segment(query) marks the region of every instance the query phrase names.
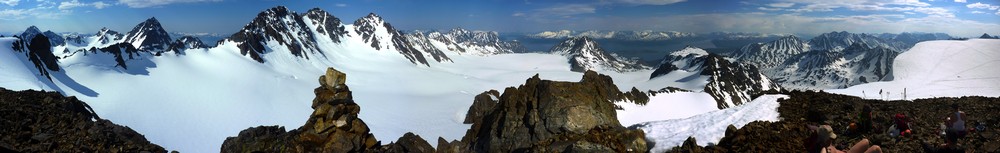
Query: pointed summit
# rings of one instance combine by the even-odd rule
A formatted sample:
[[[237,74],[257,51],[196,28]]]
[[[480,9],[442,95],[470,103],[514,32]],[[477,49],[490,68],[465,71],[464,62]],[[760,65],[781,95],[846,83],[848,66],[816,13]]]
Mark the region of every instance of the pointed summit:
[[[643,69],[647,69],[648,67],[641,65],[635,60],[621,59],[615,55],[607,53],[604,49],[599,46],[597,42],[588,37],[585,36],[581,37],[570,38],[557,45],[550,50],[550,53],[566,56],[569,60],[571,67],[571,71],[582,72],[589,70],[610,70],[620,72],[628,72]]]
[[[304,23],[315,25],[316,29],[315,30],[321,35],[327,35],[333,42],[338,43],[340,42],[340,38],[346,36],[347,32],[340,19],[319,8],[313,8],[306,12],[303,16],[303,20],[308,20]],[[307,21],[311,19],[311,22]],[[316,37],[321,37],[320,35]]]
[[[412,63],[429,66],[422,53],[408,43],[404,35],[393,27],[390,23],[386,22],[380,17],[373,13],[369,13],[368,15],[355,21],[354,24],[354,32],[361,36],[363,41],[376,50],[390,50],[395,49]]]
[[[33,26],[28,27],[25,31],[20,34],[21,39],[28,41],[29,41],[35,36],[42,33],[36,26],[32,25]]]
[[[268,53],[269,49],[277,49],[280,47],[268,47],[271,46],[283,46],[282,50],[287,50],[293,55],[299,57],[309,58],[304,52],[316,52],[319,50],[316,45],[313,33],[308,31],[309,28],[303,18],[294,12],[290,11],[285,6],[277,6],[260,12],[252,21],[244,26],[241,30],[222,41],[219,43],[234,42],[239,49],[240,47],[240,53],[249,57],[258,62],[263,63],[265,62],[261,55]],[[272,40],[278,44],[269,44],[269,40]],[[322,14],[317,10],[313,10],[317,15]]]
[[[985,39],[994,39],[996,38],[986,33],[985,33],[980,37],[978,38]]]
[[[164,30],[158,20],[156,20],[154,16],[135,26],[131,31],[127,33],[124,42],[132,44],[136,48],[141,51],[154,52],[160,52],[168,48],[169,44],[173,41],[170,37],[168,33]]]

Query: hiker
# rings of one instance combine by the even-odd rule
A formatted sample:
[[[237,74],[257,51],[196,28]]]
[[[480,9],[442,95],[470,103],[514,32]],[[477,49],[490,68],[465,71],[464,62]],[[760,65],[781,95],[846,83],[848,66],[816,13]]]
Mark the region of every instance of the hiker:
[[[947,142],[952,145],[957,145],[957,140],[964,137],[968,133],[968,129],[966,127],[966,122],[967,118],[965,113],[959,109],[958,103],[953,103],[951,107],[953,108],[954,112],[953,114],[950,114],[946,121],[947,126],[948,128],[946,132]]]
[[[910,132],[910,127],[911,121],[909,121],[905,114],[901,113],[897,113],[893,118],[894,125],[890,129],[892,130],[890,134],[890,135],[895,136],[908,136],[912,134],[911,130]]]
[[[817,127],[815,126],[810,126],[808,127],[814,131],[810,139],[806,141],[807,145],[808,152],[813,153],[880,153],[882,152],[880,147],[876,145],[872,145],[868,139],[863,139],[852,146],[850,150],[844,151],[838,149],[833,145],[833,141],[838,137],[833,131],[832,127],[828,125],[822,125]]]
[[[873,129],[872,116],[873,118],[872,107],[869,105],[865,105],[863,108],[861,113],[857,115],[857,123],[853,123],[849,126],[849,130],[855,132],[862,133],[866,133],[872,130]]]

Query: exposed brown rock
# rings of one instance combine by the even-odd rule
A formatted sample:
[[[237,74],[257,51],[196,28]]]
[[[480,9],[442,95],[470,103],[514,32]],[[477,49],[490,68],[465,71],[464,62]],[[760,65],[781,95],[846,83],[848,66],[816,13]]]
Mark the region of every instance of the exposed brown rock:
[[[479,119],[486,114],[493,110],[493,108],[497,105],[500,95],[498,91],[494,90],[489,90],[491,91],[484,92],[476,96],[472,105],[469,109],[466,115],[465,119],[463,123],[470,124],[474,123],[476,119]]]
[[[74,97],[64,97],[56,92],[28,91],[12,91],[0,88],[0,130],[0,152],[167,152],[163,147],[150,143],[140,134],[128,127],[115,124],[108,120],[102,119],[84,102],[78,100]]]
[[[542,80],[537,75],[527,80],[525,84],[516,88],[508,87],[499,98],[499,103],[495,108],[480,119],[476,119],[460,143],[468,146],[459,150],[471,150],[477,152],[520,152],[524,151],[543,152],[560,152],[564,151],[581,152],[644,152],[648,149],[644,138],[644,133],[640,130],[630,130],[621,126],[616,117],[614,101],[619,101],[627,98],[613,83],[609,76],[598,74],[592,71],[587,71],[580,82],[565,82]]]
[[[857,97],[819,92],[805,91],[807,92],[794,91],[781,93],[790,95],[790,99],[779,99],[778,113],[783,120],[776,122],[757,121],[752,122],[737,130],[733,127],[728,128],[725,137],[715,146],[697,148],[707,152],[805,152],[804,141],[811,135],[807,125],[830,124],[838,136],[834,143],[840,149],[845,149],[864,138],[869,139],[872,143],[881,147],[884,152],[925,152],[922,143],[927,143],[932,145],[943,144],[944,138],[936,134],[937,125],[943,122],[943,118],[951,113],[950,105],[957,102],[968,115],[967,126],[974,127],[976,123],[984,123],[986,131],[972,132],[965,138],[960,140],[961,147],[970,152],[996,152],[1000,146],[1000,138],[997,134],[1000,127],[1000,114],[995,110],[1000,110],[1000,98],[974,97],[918,99],[911,101],[889,101],[867,100]],[[884,131],[892,124],[890,116],[896,113],[905,113],[912,122],[913,135],[908,137],[896,138],[889,137]],[[856,115],[861,113],[864,105],[870,105],[873,109],[873,122],[876,128],[870,132],[852,133],[846,130],[849,124],[856,119]],[[674,148],[669,152],[690,152],[691,147],[683,146]]]

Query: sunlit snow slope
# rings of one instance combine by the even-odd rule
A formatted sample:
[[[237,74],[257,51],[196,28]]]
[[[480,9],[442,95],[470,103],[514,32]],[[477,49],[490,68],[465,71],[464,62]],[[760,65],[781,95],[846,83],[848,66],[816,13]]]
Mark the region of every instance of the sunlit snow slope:
[[[1000,40],[994,39],[971,39],[964,41],[952,40],[928,41],[919,43],[908,51],[898,55],[894,61],[893,72],[894,80],[887,82],[877,82],[858,85],[844,89],[826,90],[830,92],[852,95],[872,99],[910,99],[940,97],[954,97],[975,95],[995,97],[1000,95]]]
[[[38,81],[30,66],[18,61],[8,45],[14,38],[6,37],[0,47],[0,69],[4,70],[0,87],[16,90],[34,89],[51,91],[55,86],[67,96],[75,96],[89,103],[101,117],[132,128],[143,134],[151,141],[168,149],[186,152],[217,152],[226,137],[236,135],[243,129],[260,125],[281,125],[291,129],[301,126],[308,117],[314,88],[318,86],[317,79],[328,66],[346,72],[355,99],[362,107],[360,117],[364,119],[379,140],[392,141],[407,132],[413,132],[433,142],[439,137],[451,140],[460,138],[469,127],[461,123],[475,95],[484,91],[519,85],[537,72],[544,80],[579,81],[583,73],[570,71],[570,64],[564,56],[549,54],[504,54],[485,56],[465,55],[449,51],[445,52],[454,62],[431,62],[429,67],[415,65],[397,52],[374,50],[358,37],[344,37],[336,44],[327,37],[318,37],[317,43],[322,52],[309,53],[312,58],[304,59],[291,54],[281,46],[268,47],[275,50],[261,56],[268,61],[261,63],[241,54],[235,43],[226,43],[214,48],[185,50],[185,55],[153,56],[148,59],[149,66],[136,69],[149,73],[129,73],[106,63],[81,61],[93,58],[71,57],[60,61],[65,72],[60,72],[76,85],[68,86],[55,76],[53,86]],[[659,94],[647,106],[632,106],[624,113],[618,118],[634,123],[687,117],[717,109],[710,107],[716,103],[704,92],[705,78],[692,79],[682,72],[649,80],[650,70],[633,72],[599,72],[613,77],[616,84],[625,92],[634,86],[643,91],[656,90],[669,86],[695,91],[691,93]],[[651,116],[642,112],[653,112],[667,108],[671,109],[658,114],[664,116]]]

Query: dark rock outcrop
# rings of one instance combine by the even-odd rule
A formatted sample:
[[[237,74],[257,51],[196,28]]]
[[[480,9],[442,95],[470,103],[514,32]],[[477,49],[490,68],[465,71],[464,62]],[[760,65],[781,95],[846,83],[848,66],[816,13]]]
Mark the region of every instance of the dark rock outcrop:
[[[304,126],[286,133],[282,127],[268,126],[247,129],[240,132],[240,136],[227,138],[222,147],[222,152],[349,152],[358,152],[378,149],[380,142],[376,140],[365,123],[357,117],[361,109],[353,100],[351,92],[345,84],[346,75],[330,67],[325,75],[319,78],[320,86],[314,90],[316,97],[313,101],[312,107],[314,111]]]
[[[64,97],[56,92],[28,91],[12,91],[0,88],[0,115],[0,137],[0,152],[167,152],[161,147],[151,143],[142,135],[128,127],[115,124],[108,120],[102,119],[84,102],[78,100],[74,97]]]
[[[193,36],[182,36],[170,44],[168,51],[172,51],[178,54],[184,54],[184,50],[188,49],[201,48],[206,48],[209,46],[204,43],[198,38]]]
[[[475,96],[473,104],[470,107],[463,122],[465,124],[471,124],[478,121],[476,120],[481,118],[494,109],[497,104],[499,100],[500,94],[497,90],[491,90],[490,91],[484,92],[476,96]]]
[[[98,49],[101,53],[107,53],[113,55],[116,65],[114,65],[124,69],[128,69],[128,65],[126,61],[131,60],[136,60],[140,59],[144,55],[138,49],[134,48],[132,44],[122,42],[124,43],[119,43],[109,46],[103,48],[97,49],[91,48],[90,52],[95,54]],[[144,54],[146,55],[152,55],[150,54]]]
[[[764,75],[753,65],[741,63],[731,62],[721,56],[714,54],[709,54],[705,62],[705,66],[700,75],[705,75],[710,77],[708,83],[705,85],[704,92],[709,93],[717,102],[718,109],[728,108],[752,101],[753,95],[757,95],[769,90],[781,90],[780,86],[769,79]]]
[[[400,137],[397,141],[384,146],[376,152],[388,152],[409,153],[434,153],[435,149],[427,142],[419,136],[409,132]]]
[[[857,97],[820,92],[805,91],[807,92],[792,91],[783,93],[789,95],[789,99],[779,99],[778,113],[782,120],[777,122],[759,121],[752,122],[738,129],[732,126],[728,127],[725,135],[717,145],[704,147],[687,145],[673,148],[670,152],[698,152],[693,150],[700,150],[706,152],[805,152],[804,142],[810,135],[809,125],[830,124],[838,136],[834,145],[843,150],[864,138],[869,139],[874,145],[879,145],[884,152],[926,152],[921,144],[926,143],[935,145],[943,143],[944,137],[937,134],[938,124],[943,123],[942,118],[953,113],[950,106],[956,102],[968,116],[967,126],[972,127],[979,123],[985,123],[983,131],[970,132],[967,137],[959,140],[962,147],[971,152],[1000,152],[1000,130],[1000,114],[996,110],[1000,109],[1000,98],[992,97],[974,97],[918,99],[911,101],[890,101],[868,100]],[[897,113],[904,113],[910,120],[914,135],[894,139],[881,131],[887,131],[892,116]],[[855,121],[857,114],[861,113],[865,105],[871,106],[873,111],[872,123],[888,123],[886,124],[875,124],[875,130],[867,132],[846,133],[848,125]]]
[[[16,52],[24,53],[29,61],[33,64],[38,71],[40,75],[45,76],[51,80],[50,76],[49,71],[60,71],[60,67],[58,64],[58,58],[52,53],[50,41],[48,37],[44,35],[33,36],[31,40],[21,40],[15,41],[12,45],[12,50]]]
[[[480,119],[474,119],[474,123],[460,142],[444,145],[438,144],[446,149],[460,148],[454,150],[462,151],[488,152],[644,152],[648,149],[644,134],[641,130],[627,129],[621,126],[616,117],[614,101],[619,101],[627,98],[613,83],[609,76],[598,74],[592,71],[586,71],[581,82],[565,82],[542,80],[537,75],[527,80],[525,84],[516,88],[512,87],[507,88],[499,98],[498,104],[487,114]]]

